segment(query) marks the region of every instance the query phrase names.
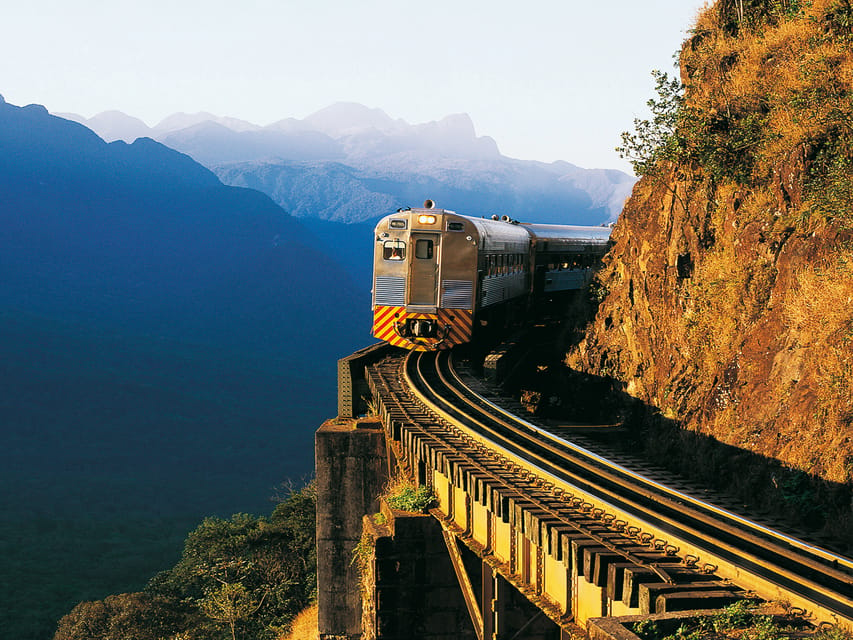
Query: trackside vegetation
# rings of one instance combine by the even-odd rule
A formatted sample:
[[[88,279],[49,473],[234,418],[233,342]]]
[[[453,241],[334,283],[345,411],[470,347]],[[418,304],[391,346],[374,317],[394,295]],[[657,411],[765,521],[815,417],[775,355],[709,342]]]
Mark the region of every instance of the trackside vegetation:
[[[794,626],[795,620],[787,621],[779,621],[772,615],[764,614],[757,611],[754,604],[746,600],[742,600],[726,607],[715,614],[677,621],[678,627],[671,631],[666,630],[663,622],[651,618],[632,623],[629,629],[643,640],[704,640],[708,639],[729,640],[791,640],[805,638],[812,640],[851,640],[853,636],[848,630],[837,626],[825,626],[816,630],[804,627],[801,621]]]

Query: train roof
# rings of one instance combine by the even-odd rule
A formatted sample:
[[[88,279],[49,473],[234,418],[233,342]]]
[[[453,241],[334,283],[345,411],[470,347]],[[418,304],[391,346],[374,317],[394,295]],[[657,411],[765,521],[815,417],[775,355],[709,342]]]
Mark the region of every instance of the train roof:
[[[608,243],[612,228],[608,226],[557,225],[551,224],[519,223],[515,221],[501,220],[463,215],[451,210],[436,208],[412,208],[392,213],[380,220],[380,225],[385,219],[403,214],[425,214],[440,215],[444,214],[466,219],[474,224],[481,236],[500,241],[512,239],[516,240],[525,233],[535,240],[565,240],[604,245]]]
[[[609,240],[612,229],[608,226],[588,226],[566,225],[534,224],[521,223],[520,226],[526,229],[534,238],[543,240],[562,239],[579,240],[587,242],[606,244]]]

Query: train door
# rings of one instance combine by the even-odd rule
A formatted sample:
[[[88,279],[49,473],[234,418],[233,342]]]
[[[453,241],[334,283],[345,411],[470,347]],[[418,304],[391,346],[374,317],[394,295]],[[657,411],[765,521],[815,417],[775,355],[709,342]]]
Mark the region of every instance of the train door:
[[[409,304],[421,306],[435,306],[438,292],[438,264],[439,234],[432,234],[412,232],[410,237],[412,245],[410,268]]]

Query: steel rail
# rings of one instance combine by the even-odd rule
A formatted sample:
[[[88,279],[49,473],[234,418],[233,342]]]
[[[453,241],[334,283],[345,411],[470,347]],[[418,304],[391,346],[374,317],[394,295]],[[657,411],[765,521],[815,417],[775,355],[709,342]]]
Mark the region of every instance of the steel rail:
[[[641,519],[670,534],[677,534],[709,552],[752,570],[783,590],[797,592],[805,599],[848,619],[853,619],[853,601],[842,596],[852,591],[853,578],[812,559],[803,559],[771,542],[768,548],[768,541],[742,529],[749,521],[740,517],[732,519],[740,526],[732,531],[733,525],[719,520],[725,510],[710,510],[711,514],[696,509],[704,502],[691,498],[689,507],[677,502],[684,494],[670,490],[663,485],[647,480],[636,473],[614,464],[583,448],[567,446],[565,441],[491,403],[469,389],[450,365],[448,356],[440,356],[441,360],[448,360],[442,368],[434,356],[410,355],[410,363],[426,363],[431,358],[445,391],[431,391],[433,398],[421,398],[421,402],[444,404],[439,413],[449,413],[453,419],[471,423],[468,427],[537,467],[538,471],[576,485],[619,510],[643,514]],[[827,576],[835,588],[814,581],[791,569],[791,564],[805,568],[808,573]],[[450,393],[485,417],[468,415],[443,396]],[[596,483],[605,480],[617,489],[595,486],[589,477],[581,477],[569,470],[566,465],[578,467],[586,474],[596,476]],[[727,533],[728,541],[710,537],[701,531],[710,528]],[[511,440],[520,434],[528,439],[532,450],[525,450]],[[629,489],[634,499],[624,496],[626,477],[635,484]],[[756,553],[744,554],[743,543],[745,539]],[[688,528],[683,521],[687,510],[694,525]],[[428,374],[417,373],[423,386]],[[774,562],[769,568],[767,557],[772,551]],[[661,512],[662,506],[666,508],[674,517]],[[411,379],[410,384],[417,389],[418,383]],[[638,504],[636,500],[660,505]],[[780,538],[786,541],[790,537],[780,533]],[[501,417],[497,418],[489,413],[498,413]],[[407,364],[407,373],[413,365]]]
[[[735,522],[748,529],[758,531],[764,535],[816,556],[822,560],[853,572],[853,560],[755,522],[715,505],[647,478],[636,472],[557,435],[540,426],[523,419],[474,392],[468,390],[477,397],[477,401],[486,405],[493,411],[541,436],[567,448],[586,458],[594,461],[653,489]],[[469,388],[451,362],[450,371],[460,387]],[[853,585],[853,575],[851,575],[851,585]]]
[[[672,578],[668,572],[660,566],[660,562],[639,557],[634,551],[629,550],[625,547],[614,543],[609,539],[570,519],[566,519],[566,514],[556,512],[552,507],[534,499],[533,501],[538,503],[540,509],[555,519],[564,520],[566,524],[576,531],[584,534],[584,536],[594,541],[602,547],[632,563],[647,567],[665,582],[672,582]],[[486,473],[501,485],[514,492],[524,494],[517,489],[513,487],[504,479],[475,463],[471,463],[482,472]],[[439,398],[438,392],[431,387],[425,376],[421,374],[419,383],[429,390],[430,394],[435,398]],[[422,362],[424,358],[417,358],[416,363]],[[626,541],[630,536],[625,536]]]

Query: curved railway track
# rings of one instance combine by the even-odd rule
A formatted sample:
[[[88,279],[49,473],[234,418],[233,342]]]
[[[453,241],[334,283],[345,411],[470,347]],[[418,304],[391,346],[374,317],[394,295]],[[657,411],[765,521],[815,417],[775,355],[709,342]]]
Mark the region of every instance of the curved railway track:
[[[406,388],[423,408],[445,422],[456,426],[468,437],[528,471],[564,497],[572,492],[584,495],[582,512],[593,513],[609,527],[599,530],[598,541],[631,562],[643,555],[634,547],[613,543],[615,534],[626,534],[665,554],[684,558],[685,564],[702,567],[766,599],[783,599],[816,615],[818,619],[853,623],[853,560],[802,541],[660,483],[644,478],[641,474],[609,460],[510,413],[471,390],[456,369],[452,352],[411,353],[407,355],[402,370]],[[656,561],[646,563],[664,582],[670,582],[668,563]]]

